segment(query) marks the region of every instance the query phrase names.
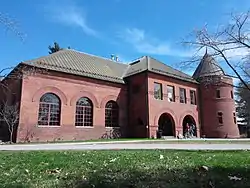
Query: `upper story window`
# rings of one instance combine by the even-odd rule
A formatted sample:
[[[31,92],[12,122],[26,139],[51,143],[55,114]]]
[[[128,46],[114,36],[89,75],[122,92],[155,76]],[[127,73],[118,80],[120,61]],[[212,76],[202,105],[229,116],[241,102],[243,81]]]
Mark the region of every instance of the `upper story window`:
[[[218,88],[216,91],[216,98],[221,98],[220,90]]]
[[[190,96],[191,104],[196,105],[196,92],[194,90],[190,90]]]
[[[223,124],[223,113],[222,112],[218,112],[218,122],[221,124]]]
[[[237,122],[236,113],[234,111],[233,113],[233,118],[235,125]]]
[[[182,88],[180,88],[180,103],[186,103],[186,89]]]
[[[175,91],[174,86],[172,86],[168,85],[167,88],[167,97],[169,102],[175,102]]]
[[[231,98],[234,99],[234,95],[232,90],[230,93],[231,94]]]
[[[158,83],[154,82],[154,98],[157,99],[162,100],[163,98],[162,88],[162,84],[160,83]]]

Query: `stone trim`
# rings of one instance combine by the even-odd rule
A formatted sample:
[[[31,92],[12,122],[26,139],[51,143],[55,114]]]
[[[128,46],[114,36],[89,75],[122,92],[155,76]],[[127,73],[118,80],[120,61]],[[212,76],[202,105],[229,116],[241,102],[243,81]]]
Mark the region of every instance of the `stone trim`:
[[[99,103],[97,99],[94,94],[91,93],[86,91],[81,91],[79,92],[71,98],[70,103],[71,106],[75,106],[77,101],[78,100],[82,97],[86,97],[90,99],[92,101],[93,105],[93,107],[99,108]]]
[[[68,103],[68,101],[66,95],[61,90],[56,87],[52,86],[46,86],[41,88],[36,91],[32,98],[32,102],[39,102],[41,97],[45,94],[48,93],[53,93],[57,95],[60,99],[62,104],[67,105]]]

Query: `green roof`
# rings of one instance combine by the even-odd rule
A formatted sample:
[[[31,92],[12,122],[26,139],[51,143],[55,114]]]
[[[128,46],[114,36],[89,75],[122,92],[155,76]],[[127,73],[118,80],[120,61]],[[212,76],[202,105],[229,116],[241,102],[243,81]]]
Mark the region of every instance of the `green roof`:
[[[155,59],[148,56],[144,56],[133,62],[129,64],[120,63],[107,58],[100,57],[85,53],[69,49],[65,49],[52,54],[35,59],[23,62],[22,64],[26,64],[34,66],[40,68],[45,68],[51,70],[88,77],[96,79],[118,83],[125,83],[124,78],[144,71],[148,71],[167,76],[179,79],[190,82],[198,83],[191,76],[186,74],[171,67]]]

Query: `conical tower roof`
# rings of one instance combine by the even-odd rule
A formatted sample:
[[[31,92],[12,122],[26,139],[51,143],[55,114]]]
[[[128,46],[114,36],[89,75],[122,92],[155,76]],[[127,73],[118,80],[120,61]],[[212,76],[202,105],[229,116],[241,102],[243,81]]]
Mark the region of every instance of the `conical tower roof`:
[[[210,55],[206,52],[197,68],[194,73],[193,76],[193,78],[197,79],[208,76],[224,76],[225,74],[223,70],[214,58]]]

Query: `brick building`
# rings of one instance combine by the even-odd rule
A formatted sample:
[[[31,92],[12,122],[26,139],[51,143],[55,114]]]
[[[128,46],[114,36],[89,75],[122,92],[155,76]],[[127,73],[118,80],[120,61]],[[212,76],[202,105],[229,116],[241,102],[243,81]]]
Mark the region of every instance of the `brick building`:
[[[144,56],[128,64],[119,63],[112,59],[108,59],[72,50],[62,50],[50,55],[18,64],[6,79],[2,80],[2,84],[8,85],[8,91],[2,89],[1,96],[2,101],[6,101],[10,104],[18,103],[20,112],[19,121],[15,136],[16,142],[31,141],[74,140],[99,139],[113,130],[118,130],[122,137],[156,137],[157,130],[162,130],[162,136],[173,137],[183,134],[187,123],[196,125],[196,136],[217,137],[228,137],[233,138],[240,137],[236,122],[233,94],[232,79],[226,76],[224,72],[213,58],[206,53],[200,63],[192,77],[172,68],[149,56]],[[23,74],[22,79],[17,79],[13,74]],[[205,80],[214,80],[210,84]],[[30,70],[36,70],[32,75]]]

